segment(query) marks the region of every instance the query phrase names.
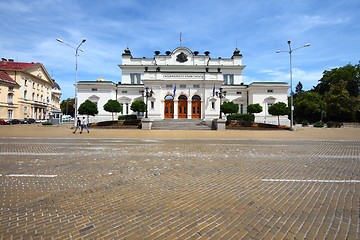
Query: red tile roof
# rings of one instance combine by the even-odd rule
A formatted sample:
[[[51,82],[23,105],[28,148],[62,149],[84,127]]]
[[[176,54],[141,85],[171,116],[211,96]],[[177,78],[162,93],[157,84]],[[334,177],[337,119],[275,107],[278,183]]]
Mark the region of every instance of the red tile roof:
[[[0,62],[0,70],[24,70],[32,68],[41,64],[39,63],[33,63],[17,62],[5,60],[4,62],[4,60]]]
[[[3,82],[17,85],[19,84],[9,76],[6,72],[0,71],[0,82]]]

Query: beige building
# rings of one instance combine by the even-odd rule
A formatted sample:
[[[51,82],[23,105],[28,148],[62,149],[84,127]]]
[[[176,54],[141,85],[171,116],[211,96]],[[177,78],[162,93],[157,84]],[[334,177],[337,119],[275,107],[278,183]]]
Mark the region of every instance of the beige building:
[[[33,118],[38,120],[47,119],[53,111],[60,111],[60,104],[61,90],[59,86],[50,76],[43,65],[40,63],[35,63],[15,62],[15,60],[2,58],[0,65],[0,118],[7,120],[14,119],[18,119]]]

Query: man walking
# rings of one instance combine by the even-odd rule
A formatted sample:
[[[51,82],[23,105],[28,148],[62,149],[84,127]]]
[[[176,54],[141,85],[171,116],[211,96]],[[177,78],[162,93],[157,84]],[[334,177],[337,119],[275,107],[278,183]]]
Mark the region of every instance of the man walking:
[[[82,122],[81,129],[80,133],[82,133],[83,129],[85,128],[89,134],[89,132],[88,123],[86,118],[84,117],[83,116]]]
[[[82,129],[81,125],[81,121],[79,117],[77,117],[75,129],[73,133],[77,133],[76,132],[79,128],[80,132],[80,134]]]

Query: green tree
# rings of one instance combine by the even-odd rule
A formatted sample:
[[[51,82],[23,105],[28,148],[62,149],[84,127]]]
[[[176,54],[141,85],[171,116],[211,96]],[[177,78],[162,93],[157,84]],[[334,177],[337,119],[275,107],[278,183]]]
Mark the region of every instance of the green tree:
[[[304,91],[302,90],[303,88],[303,84],[299,81],[295,89],[296,96],[297,95],[299,94]]]
[[[232,102],[224,102],[221,106],[221,110],[226,116],[226,114],[230,114],[237,113],[239,109],[239,108],[238,104],[236,104]]]
[[[146,105],[143,100],[136,100],[133,102],[132,103],[130,107],[131,110],[138,113],[138,116],[141,111],[142,113],[146,111]]]
[[[116,112],[117,113],[122,111],[122,107],[120,103],[116,100],[109,99],[108,101],[103,107],[105,111],[113,113],[112,114],[112,121],[114,121],[114,112]]]
[[[360,108],[360,97],[352,97],[350,93],[343,87],[346,81],[340,81],[336,84],[331,84],[329,91],[325,94],[324,99],[326,103],[326,114],[327,120],[338,121],[338,122],[349,121],[356,121],[357,117],[356,115]]]
[[[78,113],[82,115],[85,115],[90,116],[88,115],[95,116],[97,113],[98,115],[98,110],[97,105],[89,100],[87,100],[81,104],[78,109]]]
[[[324,103],[319,93],[315,92],[308,91],[304,91],[304,92],[299,93],[295,99],[294,97],[294,117],[297,122],[301,122],[305,120],[310,122],[313,123],[322,120],[322,114],[325,109],[324,108]]]
[[[75,99],[73,98],[69,98],[65,100],[62,100],[61,104],[60,102],[60,108],[62,113],[66,115],[70,115],[70,116],[74,117],[75,108],[74,107]]]
[[[342,87],[348,91],[349,95],[355,97],[359,96],[360,78],[360,64],[354,65],[348,64],[343,67],[335,68],[329,71],[324,70],[322,78],[319,81],[318,85],[314,87],[315,91],[322,95],[330,91],[330,86],[339,83],[340,81],[344,81]]]
[[[289,109],[286,104],[287,103],[280,102],[278,102],[270,106],[268,110],[269,114],[273,115],[278,116],[278,125],[280,125],[279,116],[284,115],[288,115],[289,111]]]
[[[247,113],[254,114],[254,113],[258,113],[262,112],[262,106],[260,104],[256,103],[257,104],[251,104],[247,106]]]

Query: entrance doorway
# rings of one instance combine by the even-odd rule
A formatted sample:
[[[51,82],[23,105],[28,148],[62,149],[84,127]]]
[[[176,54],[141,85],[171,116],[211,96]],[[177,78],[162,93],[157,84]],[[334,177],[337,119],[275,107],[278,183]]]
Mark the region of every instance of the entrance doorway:
[[[197,118],[201,118],[201,97],[197,95],[194,95],[192,98],[192,119]]]
[[[168,94],[165,98],[164,107],[164,118],[174,118],[174,105],[173,96],[169,95]]]
[[[187,97],[184,95],[180,95],[178,99],[178,118],[187,118]]]

